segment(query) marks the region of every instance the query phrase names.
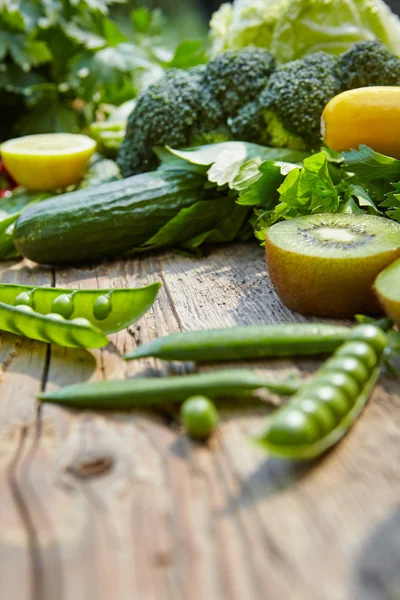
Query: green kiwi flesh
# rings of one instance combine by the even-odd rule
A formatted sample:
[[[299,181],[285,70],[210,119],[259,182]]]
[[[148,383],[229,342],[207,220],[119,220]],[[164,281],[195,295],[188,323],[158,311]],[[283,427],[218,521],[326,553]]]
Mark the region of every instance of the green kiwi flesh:
[[[380,312],[380,306],[372,289],[375,278],[384,268],[400,256],[400,224],[386,218],[370,215],[336,214],[315,214],[281,222],[268,229],[266,239],[266,252],[268,268],[272,283],[284,304],[293,310],[309,315],[344,318],[353,317],[355,313],[374,314]]]
[[[379,300],[387,315],[400,325],[400,260],[396,260],[382,271],[375,280],[374,288]]]

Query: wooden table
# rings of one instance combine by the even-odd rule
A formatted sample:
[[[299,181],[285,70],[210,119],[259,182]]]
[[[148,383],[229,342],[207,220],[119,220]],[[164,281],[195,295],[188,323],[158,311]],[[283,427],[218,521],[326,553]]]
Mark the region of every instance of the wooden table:
[[[218,434],[207,447],[189,441],[181,432],[174,410],[165,409],[152,413],[101,414],[66,410],[53,405],[37,406],[35,398],[38,391],[90,379],[122,378],[135,375],[176,374],[195,369],[193,364],[164,363],[151,359],[125,363],[120,354],[133,349],[136,344],[170,332],[210,327],[302,320],[279,303],[266,276],[263,252],[256,244],[221,247],[200,260],[167,253],[138,260],[119,261],[90,268],[45,269],[26,262],[2,266],[2,281],[73,287],[135,286],[161,280],[164,284],[153,310],[128,330],[113,335],[107,349],[89,352],[49,346],[4,333],[1,337],[0,466],[0,599],[10,600],[394,600],[400,592],[400,397],[398,380],[384,378],[358,423],[339,446],[317,463],[299,464],[268,458],[247,442],[246,435],[259,429],[268,408],[260,404],[236,409],[226,406]],[[257,363],[259,370],[311,371],[319,364],[318,359]]]

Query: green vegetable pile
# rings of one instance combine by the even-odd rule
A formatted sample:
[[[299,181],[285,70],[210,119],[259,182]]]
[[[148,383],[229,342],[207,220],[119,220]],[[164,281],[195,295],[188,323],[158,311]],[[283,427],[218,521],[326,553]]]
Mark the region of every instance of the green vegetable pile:
[[[49,199],[26,208],[11,229],[0,234],[0,244],[16,245],[18,251],[32,260],[47,264],[82,262],[120,255],[128,256],[165,248],[179,248],[185,252],[198,253],[205,244],[249,239],[254,229],[257,238],[264,242],[266,228],[281,220],[316,213],[345,213],[382,215],[400,222],[400,160],[380,154],[365,146],[350,152],[335,154],[327,149],[312,155],[296,150],[273,148],[242,142],[225,142],[181,150],[165,149],[157,151],[162,163],[156,171],[133,176],[129,179],[112,182]],[[60,240],[60,226],[64,234]]]
[[[123,33],[110,14],[114,4],[125,4],[119,0],[39,0],[27,2],[20,0],[6,0],[0,4],[0,109],[3,116],[0,125],[0,139],[4,140],[13,135],[60,131],[77,132],[94,120],[96,109],[103,103],[118,105],[132,97],[163,74],[163,68],[174,62],[169,51],[164,48],[161,36],[163,21],[159,13],[140,8],[130,13],[131,27],[125,27]]]
[[[210,60],[207,65],[185,70],[169,70],[159,82],[142,92],[128,120],[125,138],[120,147],[117,161],[124,177],[154,169],[159,162],[152,148],[166,145],[176,148],[234,140],[248,141],[253,143],[299,150],[319,149],[321,143],[320,118],[326,103],[341,91],[362,86],[381,85],[400,85],[400,59],[395,56],[378,41],[363,41],[355,44],[338,58],[320,51],[277,68],[274,56],[267,50],[252,47],[236,51],[227,51]]]
[[[266,228],[280,220],[308,214],[329,212],[334,213],[372,214],[384,216],[400,223],[400,160],[379,153],[362,144],[359,149],[335,155],[326,149],[305,159],[302,167],[295,168],[289,172],[278,188],[279,199],[274,207],[257,194],[257,189],[267,189],[271,184],[270,165],[260,165],[260,177],[254,185],[250,187],[239,201],[251,202],[256,206],[254,223],[257,237],[264,241]]]

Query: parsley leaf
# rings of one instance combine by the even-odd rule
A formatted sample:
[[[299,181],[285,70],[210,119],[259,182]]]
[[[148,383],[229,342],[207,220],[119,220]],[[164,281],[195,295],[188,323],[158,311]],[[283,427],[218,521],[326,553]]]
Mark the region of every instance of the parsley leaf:
[[[343,167],[358,177],[358,179],[367,182],[379,179],[383,179],[389,181],[400,179],[400,160],[379,153],[364,145],[360,145],[358,150],[352,150],[348,152],[342,152],[345,160]]]

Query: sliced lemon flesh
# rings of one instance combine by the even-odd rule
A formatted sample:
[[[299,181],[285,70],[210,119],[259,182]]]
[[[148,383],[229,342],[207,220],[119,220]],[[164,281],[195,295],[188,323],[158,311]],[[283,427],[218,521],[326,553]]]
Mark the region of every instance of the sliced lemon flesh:
[[[6,169],[18,184],[33,190],[54,190],[78,183],[83,177],[88,166],[89,161],[96,148],[96,142],[87,136],[83,135],[62,133],[52,133],[26,136],[6,141],[0,147],[0,153]]]

